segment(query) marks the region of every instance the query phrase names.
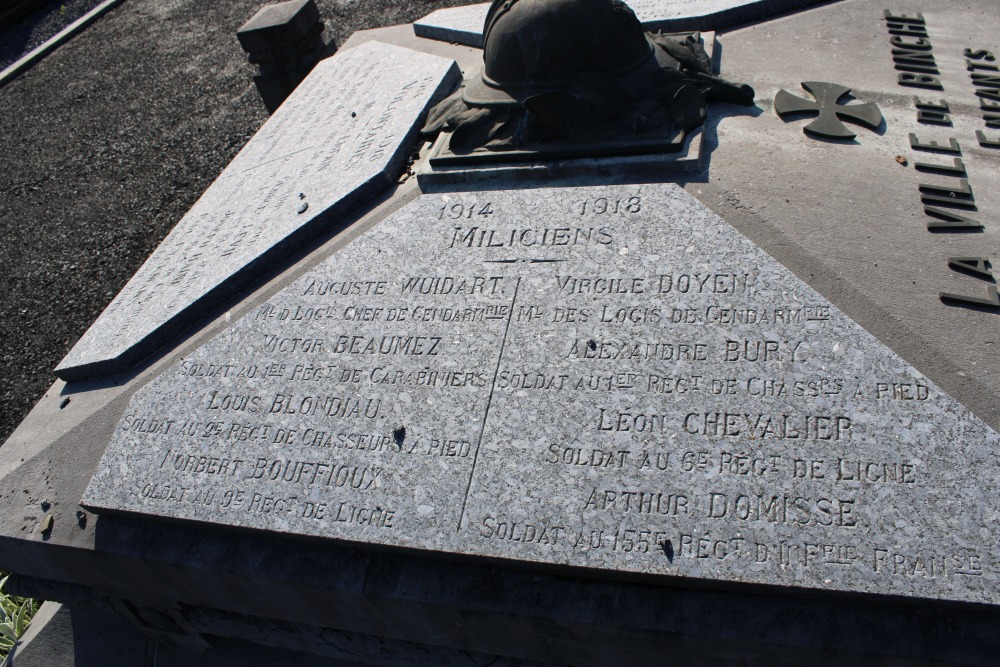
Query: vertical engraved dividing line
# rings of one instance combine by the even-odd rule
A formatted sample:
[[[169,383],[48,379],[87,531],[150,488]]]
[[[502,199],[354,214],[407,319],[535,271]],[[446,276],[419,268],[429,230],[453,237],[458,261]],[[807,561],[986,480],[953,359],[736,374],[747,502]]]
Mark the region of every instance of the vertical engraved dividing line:
[[[461,531],[469,495],[475,472],[478,459],[478,455],[482,442],[496,384],[498,374],[512,318],[520,284],[520,277],[518,277],[510,307],[510,311],[506,324],[493,377],[490,391],[482,422],[467,486],[463,500],[459,521],[456,531]]]

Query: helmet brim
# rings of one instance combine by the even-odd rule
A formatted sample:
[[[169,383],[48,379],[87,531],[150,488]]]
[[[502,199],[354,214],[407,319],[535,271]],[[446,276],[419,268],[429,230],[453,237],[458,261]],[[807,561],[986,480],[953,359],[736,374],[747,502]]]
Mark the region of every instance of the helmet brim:
[[[516,105],[529,96],[526,91],[519,91],[522,95],[519,99],[513,95],[511,91],[500,88],[498,84],[488,79],[482,67],[465,84],[462,95],[464,101],[468,104],[474,106],[493,106]]]

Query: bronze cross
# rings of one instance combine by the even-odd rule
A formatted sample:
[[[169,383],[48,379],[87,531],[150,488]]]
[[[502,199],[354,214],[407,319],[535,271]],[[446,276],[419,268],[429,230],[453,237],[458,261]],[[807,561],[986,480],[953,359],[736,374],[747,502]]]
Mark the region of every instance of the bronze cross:
[[[856,136],[840,119],[854,121],[875,131],[883,121],[883,117],[877,105],[871,102],[851,105],[842,105],[837,102],[852,89],[837,84],[822,82],[809,81],[801,83],[802,87],[813,95],[816,101],[811,101],[792,94],[783,89],[779,91],[774,100],[774,109],[781,118],[789,114],[804,113],[818,113],[818,117],[804,128],[804,132],[817,136],[841,139],[851,139]]]

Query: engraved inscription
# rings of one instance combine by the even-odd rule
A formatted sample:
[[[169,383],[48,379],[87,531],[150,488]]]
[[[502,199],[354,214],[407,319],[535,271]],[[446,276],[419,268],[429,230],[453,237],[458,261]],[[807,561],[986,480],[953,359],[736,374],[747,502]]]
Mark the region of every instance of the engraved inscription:
[[[390,546],[656,575],[996,602],[993,521],[1000,504],[988,491],[997,475],[999,436],[816,293],[675,185],[624,186],[424,195],[281,291],[139,391],[126,411],[84,499],[88,506]],[[954,265],[971,274],[991,270],[984,258],[956,257]],[[522,261],[529,243],[543,245],[546,261]]]
[[[233,292],[252,276],[254,264],[281,259],[306,233],[324,226],[352,208],[355,200],[388,183],[409,150],[408,144],[423,110],[459,76],[454,62],[378,42],[345,51],[319,63],[307,80],[267,122],[184,217],[57,368],[59,376],[71,379],[126,369],[175,334],[178,324],[202,315],[195,311],[217,305],[223,291]],[[331,292],[338,287],[362,296],[374,288],[361,279],[346,285],[324,287]],[[328,311],[306,308],[294,311],[294,317],[328,317]],[[390,58],[405,58],[409,66],[403,70],[383,65]],[[279,312],[273,315],[283,321],[293,313]],[[308,286],[322,297],[322,287]],[[303,202],[311,215],[301,215]]]
[[[915,170],[959,180],[946,183],[921,183],[918,188],[925,215],[933,219],[926,222],[927,230],[938,234],[962,234],[985,231],[963,157],[963,150],[956,137],[947,137],[947,144],[937,140],[920,140],[915,133],[909,133],[909,143],[914,150],[948,155],[952,162],[914,162]],[[922,14],[904,15],[885,10],[884,15],[892,46],[892,57],[898,71],[898,84],[902,86],[944,91],[941,73],[934,58],[927,21]],[[985,128],[1000,129],[1000,71],[994,54],[986,49],[964,48],[962,52],[972,88],[977,99]],[[948,305],[1000,312],[1000,296],[995,285],[986,285],[985,296],[947,292],[939,292],[940,301]],[[954,126],[948,101],[943,99],[935,102],[913,97],[917,123],[950,128]],[[982,129],[976,129],[975,135],[980,147],[990,149],[1000,148],[1000,142],[989,140]],[[992,282],[992,274],[985,277]]]

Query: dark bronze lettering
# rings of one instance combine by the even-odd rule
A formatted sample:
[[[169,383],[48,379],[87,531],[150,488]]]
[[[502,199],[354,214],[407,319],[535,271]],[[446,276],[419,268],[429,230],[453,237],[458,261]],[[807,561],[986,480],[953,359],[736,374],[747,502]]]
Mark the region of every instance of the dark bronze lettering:
[[[910,87],[939,91],[944,89],[938,77],[928,74],[900,73],[897,77],[899,85]]]
[[[967,179],[961,178],[957,188],[933,184],[919,184],[918,188],[922,194],[921,202],[928,205],[943,206],[950,208],[959,208],[971,210],[977,210],[976,204],[971,187]]]
[[[968,176],[963,160],[959,158],[953,158],[953,166],[933,164],[931,163],[915,162],[914,167],[919,171],[933,173],[961,178],[965,178]]]
[[[995,89],[1000,88],[1000,76],[996,75],[977,73],[975,72],[970,75],[973,85],[980,87],[991,88]]]
[[[991,271],[991,263],[989,258],[977,257],[952,257],[948,259],[948,264],[951,269],[962,272],[987,281],[995,282],[995,277]]]
[[[1000,139],[996,140],[988,140],[984,132],[977,130],[976,135],[978,142],[980,146],[993,149],[1000,149]]]
[[[914,41],[907,41],[901,36],[892,36],[889,41],[893,46],[910,51],[930,51],[932,47],[929,40],[922,38],[915,39]]]
[[[924,207],[925,214],[939,219],[939,221],[927,221],[927,229],[931,231],[951,230],[962,231],[980,231],[984,229],[983,225],[979,221],[960,214],[960,213],[929,206]]]
[[[995,285],[989,285],[987,288],[987,296],[983,298],[951,293],[940,293],[939,296],[942,302],[951,305],[959,305],[984,306],[990,308],[1000,308],[1000,293]]]
[[[925,52],[896,48],[891,51],[896,69],[902,71],[929,74],[939,74],[935,59],[929,49]]]
[[[916,37],[927,38],[928,34],[924,23],[890,21],[887,25],[890,35],[896,35],[910,37]]]
[[[915,105],[918,111],[917,116],[918,123],[947,126],[952,126],[949,105],[943,100],[936,103],[925,102],[914,96]]]
[[[991,62],[995,61],[995,56],[990,51],[982,49],[976,50],[966,48],[963,52],[964,56],[971,61],[985,60]]]
[[[992,283],[996,282],[995,277],[990,270],[991,264],[989,258],[971,257],[955,257],[949,259],[949,267],[955,270]],[[991,308],[1000,308],[1000,295],[995,284],[991,284],[987,286],[987,296],[983,298],[949,293],[940,293],[940,300],[951,305],[984,306]]]
[[[884,10],[884,17],[887,22],[898,23],[906,23],[918,25],[925,25],[925,20],[922,14],[918,13],[914,16],[898,15],[894,15],[888,10]]]
[[[909,133],[909,142],[912,148],[916,150],[957,155],[962,155],[961,147],[955,138],[949,138],[949,146],[944,146],[936,141],[930,141],[926,143],[921,143],[914,133]]]

